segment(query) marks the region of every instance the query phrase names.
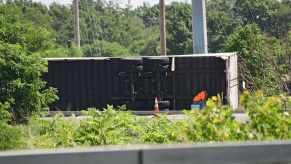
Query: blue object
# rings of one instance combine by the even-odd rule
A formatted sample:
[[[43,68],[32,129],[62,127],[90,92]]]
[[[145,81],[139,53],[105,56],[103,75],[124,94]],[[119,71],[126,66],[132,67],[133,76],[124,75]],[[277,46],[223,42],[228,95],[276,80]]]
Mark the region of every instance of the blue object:
[[[200,110],[204,108],[205,107],[205,103],[201,101],[199,102],[195,102],[192,104],[191,105],[191,110]]]
[[[200,108],[200,105],[196,104],[192,104],[191,106],[191,110],[200,110],[201,106]]]

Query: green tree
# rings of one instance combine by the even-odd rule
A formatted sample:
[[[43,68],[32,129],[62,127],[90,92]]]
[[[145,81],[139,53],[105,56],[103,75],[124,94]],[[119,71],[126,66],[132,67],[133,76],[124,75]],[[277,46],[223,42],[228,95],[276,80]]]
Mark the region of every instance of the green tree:
[[[125,56],[129,56],[130,53],[129,53],[128,49],[119,44],[120,43],[114,42],[101,41],[97,41],[93,44],[83,46],[83,51],[85,56],[88,57],[96,57],[101,56],[112,57]]]
[[[270,94],[278,92],[281,88],[280,83],[280,75],[278,71],[277,62],[277,57],[282,53],[281,48],[279,44],[275,39],[269,40],[260,30],[256,24],[252,24],[244,27],[238,28],[234,33],[230,35],[225,44],[224,50],[227,52],[238,52],[240,60],[239,68],[240,74],[242,80],[246,81],[249,89],[255,89],[253,90],[261,89],[265,91]]]
[[[144,6],[138,7],[135,11],[136,15],[140,17],[143,21],[143,22],[146,27],[159,26],[159,11],[160,13],[159,7],[158,5],[152,6],[152,7],[146,4],[142,5]]]
[[[289,1],[283,1],[283,2],[279,4],[277,9],[272,16],[271,20],[269,24],[270,25],[270,29],[269,31],[272,35],[278,37],[276,38],[281,38],[285,40],[287,39],[288,35],[288,33],[291,29],[291,2]]]
[[[0,82],[0,102],[8,102],[10,105],[9,112],[13,113],[13,117],[15,121],[23,121],[26,117],[31,115],[32,113],[36,113],[41,111],[58,98],[55,96],[56,90],[51,88],[46,88],[46,83],[42,80],[42,76],[46,69],[46,64],[41,58],[36,55],[28,55],[25,50],[22,46],[16,45],[0,42]]]
[[[154,27],[147,28],[144,24],[143,20],[134,11],[129,8],[121,8],[115,3],[111,3],[107,4],[100,1],[83,0],[80,4],[81,14],[81,40],[85,56],[112,56],[117,51],[117,47],[121,48],[122,52],[125,53],[124,49],[127,49],[127,56],[140,54],[145,53],[152,53],[156,54],[155,51],[146,50],[149,46],[155,44],[158,34],[156,28]],[[108,48],[114,48],[111,50]],[[105,52],[106,50],[106,54],[102,54]]]
[[[233,10],[234,6],[234,1],[232,0],[212,0],[207,3],[207,18],[208,38],[209,52],[220,52],[223,50],[223,46],[227,38],[240,24],[240,20],[236,16],[235,18]]]
[[[51,16],[51,20],[50,22],[51,28],[55,31],[56,35],[56,42],[61,45],[65,47],[70,47],[72,43],[74,36],[73,31],[73,13],[71,9],[66,6],[63,6],[56,3],[54,3],[50,5],[49,10],[49,15]]]
[[[236,1],[234,9],[236,16],[241,18],[241,20],[244,25],[249,24],[255,23],[260,27],[262,31],[268,31],[270,27],[270,22],[275,11],[277,10],[280,3],[279,1],[271,0],[239,0],[237,1]]]
[[[191,20],[192,11],[191,6],[187,4],[181,3],[173,3],[168,7],[167,14],[167,42],[169,54],[177,55],[184,54],[188,54],[193,52],[192,47],[192,18]]]
[[[21,8],[15,5],[6,5],[0,4],[0,41],[7,43],[14,44],[18,44],[24,47],[27,52],[31,53],[43,51],[49,49],[53,49],[57,46],[54,41],[54,35],[51,31],[44,27],[38,26],[33,24],[33,22],[28,20],[22,16]]]

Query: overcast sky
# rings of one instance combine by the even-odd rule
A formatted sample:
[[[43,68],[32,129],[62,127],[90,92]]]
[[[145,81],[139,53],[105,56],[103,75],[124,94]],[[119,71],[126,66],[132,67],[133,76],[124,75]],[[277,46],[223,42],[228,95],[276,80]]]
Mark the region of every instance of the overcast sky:
[[[148,3],[152,5],[152,4],[156,4],[160,1],[158,0],[130,0],[132,5],[135,7],[138,6],[142,5],[144,2]],[[73,1],[71,0],[34,0],[32,1],[41,2],[48,5],[49,4],[55,2],[62,4],[69,4]],[[167,2],[165,3],[170,3],[174,1],[183,2],[188,2],[191,0],[164,0]],[[120,1],[123,4],[127,3],[129,1],[127,0],[118,0],[116,1]],[[114,1],[116,0],[114,0],[112,0]]]

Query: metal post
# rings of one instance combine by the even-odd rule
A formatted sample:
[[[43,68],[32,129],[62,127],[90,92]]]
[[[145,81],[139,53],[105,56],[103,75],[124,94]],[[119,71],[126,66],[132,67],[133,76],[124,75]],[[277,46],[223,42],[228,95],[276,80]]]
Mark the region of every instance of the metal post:
[[[80,48],[80,32],[79,17],[79,0],[74,0],[73,3],[74,20],[74,42],[77,47]]]
[[[207,35],[207,31],[206,12],[206,0],[192,0],[192,21],[193,39],[193,53],[195,54],[204,53],[208,53]]]
[[[161,48],[160,52],[162,56],[166,56],[167,55],[166,48],[166,28],[165,13],[165,0],[160,0],[160,43]]]

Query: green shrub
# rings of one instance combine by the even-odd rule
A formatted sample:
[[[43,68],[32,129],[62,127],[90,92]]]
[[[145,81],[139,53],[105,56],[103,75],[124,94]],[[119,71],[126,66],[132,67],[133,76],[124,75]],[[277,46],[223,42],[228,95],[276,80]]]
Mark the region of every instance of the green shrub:
[[[10,104],[6,102],[7,103],[1,103],[0,101],[0,150],[5,150],[22,148],[24,145],[23,138],[23,134],[22,130],[18,127],[9,125],[8,123],[11,119],[11,115],[8,111],[9,107],[10,109]]]
[[[31,147],[44,148],[70,147],[76,146],[75,139],[75,135],[78,124],[74,119],[76,119],[74,117],[66,119],[60,113],[50,120],[45,120],[41,118],[37,117],[34,117],[30,119],[29,124],[29,134],[32,141],[31,142],[33,143],[30,143]]]
[[[147,120],[143,126],[143,128],[141,132],[140,133],[140,137],[141,143],[157,143],[162,144],[162,143],[166,144],[171,143],[179,143],[184,142],[185,138],[181,130],[181,128],[182,122],[179,122],[173,121],[167,118],[167,116],[158,116]]]
[[[98,111],[95,109],[89,109],[85,113],[87,117],[79,122],[75,117],[67,118],[60,114],[48,119],[32,116],[26,128],[25,134],[19,127],[15,127],[7,124],[10,115],[6,110],[10,108],[8,103],[0,103],[0,114],[3,113],[0,117],[2,121],[0,121],[0,149],[4,150],[27,147],[30,148],[51,148],[66,147],[100,145],[133,144],[161,144],[184,143],[237,141],[262,140],[286,140],[291,139],[291,117],[289,113],[283,111],[283,106],[288,98],[281,96],[266,97],[261,91],[255,94],[251,94],[246,91],[241,98],[241,104],[246,110],[250,118],[248,122],[243,123],[235,119],[232,109],[211,100],[207,102],[207,106],[204,110],[190,111],[185,111],[185,118],[180,120],[170,119],[165,115],[161,115],[154,117],[147,117],[137,116],[125,111],[126,107],[120,107],[115,109],[110,105],[103,111]],[[26,137],[26,144],[22,142],[24,137]]]
[[[89,118],[81,121],[80,126],[77,132],[77,137],[76,142],[81,145],[85,144],[86,145],[103,145],[122,144],[126,144],[133,141],[135,136],[137,137],[138,133],[138,126],[143,126],[135,124],[137,118],[128,112],[115,111],[112,106],[108,106],[104,111],[105,112],[98,111],[95,109],[90,109],[86,112]]]
[[[268,97],[264,96],[263,92],[258,92],[255,94],[250,94],[249,92],[245,92],[241,98],[241,103],[246,110],[250,118],[249,126],[252,131],[254,137],[258,140],[280,140],[291,139],[291,118],[289,114],[283,112],[283,107],[284,101],[283,103],[284,96],[276,96]]]
[[[9,110],[9,112],[13,112],[13,118],[18,122],[22,121],[33,113],[40,111],[46,107],[51,103],[57,99],[56,90],[51,88],[45,89],[45,83],[42,79],[42,75],[46,70],[46,64],[39,56],[26,54],[25,49],[18,45],[7,44],[0,41],[0,102],[9,102],[12,110]]]
[[[8,123],[0,122],[0,150],[4,150],[15,149],[21,148],[24,146],[23,135],[23,134],[20,128],[13,126],[6,124]]]
[[[212,141],[216,142],[221,141],[231,141],[248,140],[248,131],[246,125],[235,120],[232,109],[226,106],[218,105],[211,100],[207,102],[207,107],[201,111],[194,111],[186,112],[187,117],[187,125],[188,123],[187,131],[187,135],[190,141],[195,142],[207,142]]]
[[[8,111],[10,107],[10,104],[8,102],[2,103],[0,101],[0,122],[6,123],[11,120],[11,115]]]

